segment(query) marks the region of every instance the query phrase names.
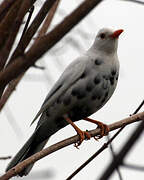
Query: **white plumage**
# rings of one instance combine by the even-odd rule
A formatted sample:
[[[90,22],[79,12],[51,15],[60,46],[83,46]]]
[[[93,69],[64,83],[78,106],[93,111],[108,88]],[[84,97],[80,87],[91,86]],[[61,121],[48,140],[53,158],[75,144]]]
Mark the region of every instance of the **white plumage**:
[[[116,87],[117,82],[119,73],[119,63],[117,55],[118,38],[123,30],[114,31],[110,29],[104,28],[99,31],[93,44],[84,54],[79,57],[68,66],[62,74],[51,90],[48,94],[40,110],[32,122],[32,123],[41,115],[39,120],[35,131],[31,137],[13,159],[10,163],[6,170],[8,170],[23,160],[42,149],[51,135],[68,124],[68,122],[64,119],[65,115],[74,122],[75,121],[80,120],[86,118],[92,114],[97,111],[106,103],[113,93]],[[20,176],[27,175],[31,169],[33,165],[30,165],[19,174]]]

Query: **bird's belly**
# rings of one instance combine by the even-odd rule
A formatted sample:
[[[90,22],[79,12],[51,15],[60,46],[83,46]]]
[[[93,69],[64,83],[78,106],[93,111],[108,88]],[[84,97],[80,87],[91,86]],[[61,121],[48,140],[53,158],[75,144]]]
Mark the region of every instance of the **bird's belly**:
[[[86,83],[82,83],[83,85],[84,86],[80,86],[80,84],[78,84],[67,91],[63,96],[59,97],[55,103],[45,112],[46,114],[45,118],[48,119],[44,121],[42,117],[42,121],[39,121],[39,125],[42,124],[42,128],[41,132],[50,131],[51,136],[53,134],[60,129],[68,125],[68,123],[63,117],[64,113],[65,115],[66,113],[73,122],[79,120],[83,119],[89,116],[99,110],[109,99],[112,95],[115,89],[117,82],[116,78],[110,80],[110,79],[101,78],[101,80],[99,84],[94,84],[92,80]]]
[[[73,121],[76,121],[84,118],[87,117],[96,112],[103,106],[105,105],[105,104],[109,99],[112,95],[115,89],[116,85],[116,81],[111,85],[110,81],[106,81],[104,80],[100,85],[95,87],[92,91],[87,93],[87,94],[84,98],[80,99],[79,100],[76,96],[75,101],[71,106],[68,112],[68,114]]]

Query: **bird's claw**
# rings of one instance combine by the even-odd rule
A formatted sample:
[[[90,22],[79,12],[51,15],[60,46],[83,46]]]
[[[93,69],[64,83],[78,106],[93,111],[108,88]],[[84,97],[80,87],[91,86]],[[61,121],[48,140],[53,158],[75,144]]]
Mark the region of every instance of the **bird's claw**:
[[[98,141],[98,140],[104,136],[108,135],[109,131],[110,131],[109,127],[105,124],[103,123],[99,123],[97,128],[100,128],[101,131],[99,135],[95,136],[94,139]]]
[[[79,149],[79,147],[83,141],[85,139],[89,140],[91,138],[91,134],[90,136],[89,132],[86,131],[88,130],[84,131],[79,131],[78,134],[80,136],[80,140],[73,145],[78,149]]]

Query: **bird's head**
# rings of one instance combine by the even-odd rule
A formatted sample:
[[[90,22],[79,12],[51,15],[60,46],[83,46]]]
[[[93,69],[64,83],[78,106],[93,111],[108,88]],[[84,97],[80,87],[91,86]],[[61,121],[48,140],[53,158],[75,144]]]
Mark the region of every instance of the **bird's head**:
[[[119,35],[124,31],[121,29],[114,31],[110,29],[106,28],[104,28],[100,30],[97,35],[93,46],[94,48],[94,49],[105,52],[106,53],[115,53],[117,50],[118,43],[118,39]]]

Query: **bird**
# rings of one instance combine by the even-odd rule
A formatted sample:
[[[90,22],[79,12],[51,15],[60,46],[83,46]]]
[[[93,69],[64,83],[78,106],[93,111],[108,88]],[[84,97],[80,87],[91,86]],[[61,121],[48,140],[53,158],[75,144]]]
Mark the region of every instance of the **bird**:
[[[91,138],[90,134],[86,131],[82,131],[79,127],[76,126],[74,122],[80,120],[85,120],[96,124],[101,130],[100,138],[109,133],[109,129],[107,125],[99,121],[89,118],[89,116],[96,112],[103,107],[112,95],[116,87],[119,75],[119,62],[117,52],[119,35],[123,32],[123,29],[114,30],[107,28],[101,28],[98,32],[94,41],[91,47],[81,55],[72,62],[64,71],[60,77],[56,82],[46,97],[39,111],[35,117],[31,124],[33,124],[37,119],[40,116],[38,123],[34,132],[28,140],[24,145],[14,157],[7,167],[6,171],[12,168],[27,158],[43,149],[45,145],[51,136],[59,130],[63,128],[69,124],[74,128],[79,136],[79,141],[75,145],[77,148],[85,138],[89,139]],[[22,176],[27,175],[31,170],[34,164],[30,164],[17,175]]]

